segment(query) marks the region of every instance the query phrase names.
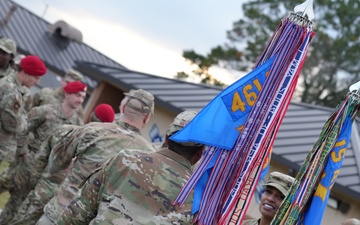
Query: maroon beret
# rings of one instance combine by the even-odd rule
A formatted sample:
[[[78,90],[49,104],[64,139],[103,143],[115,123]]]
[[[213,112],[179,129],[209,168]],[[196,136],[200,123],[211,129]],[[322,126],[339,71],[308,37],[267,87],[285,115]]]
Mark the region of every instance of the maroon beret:
[[[100,104],[95,108],[94,112],[97,117],[103,122],[112,122],[114,121],[115,113],[113,109],[110,105],[106,104]]]
[[[75,93],[79,92],[86,91],[87,87],[86,85],[79,81],[73,81],[75,82],[70,82],[66,84],[64,88],[63,88],[65,92],[70,94],[71,93]]]
[[[46,67],[44,63],[39,57],[32,55],[28,55],[21,60],[20,65],[23,71],[27,74],[33,76],[43,76],[46,72],[47,71]]]

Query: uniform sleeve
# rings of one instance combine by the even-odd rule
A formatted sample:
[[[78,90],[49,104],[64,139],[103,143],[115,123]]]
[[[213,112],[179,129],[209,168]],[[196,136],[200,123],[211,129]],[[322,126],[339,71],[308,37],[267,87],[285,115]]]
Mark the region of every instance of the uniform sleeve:
[[[49,135],[41,145],[38,152],[35,154],[32,172],[31,178],[31,182],[34,184],[37,183],[37,182],[44,170],[48,163],[48,159],[51,149],[51,143],[53,136],[51,135]]]
[[[26,113],[23,111],[24,109],[22,105],[21,106],[22,102],[21,96],[16,94],[10,93],[4,93],[3,95],[0,103],[1,119],[2,128],[5,130],[10,133],[17,134],[26,131],[27,127]]]
[[[16,156],[22,156],[28,153],[29,152],[28,145],[27,132],[23,131],[25,132],[22,132],[16,136],[17,143]]]
[[[65,169],[70,165],[73,158],[76,155],[79,142],[83,142],[80,136],[82,128],[77,128],[79,129],[75,129],[67,134],[59,144],[56,144],[51,151],[48,161],[49,171],[52,173],[56,173],[61,171]]]
[[[97,214],[98,208],[101,198],[106,182],[106,175],[107,171],[111,169],[114,159],[114,158],[108,160],[104,165],[97,170],[91,175],[89,177],[85,183],[81,188],[78,195],[64,210],[58,220],[56,224],[61,225],[82,225],[88,224],[95,218]]]
[[[46,106],[41,106],[33,108],[32,108],[28,114],[28,131],[33,131],[43,123],[46,121],[46,117],[47,113]]]
[[[40,90],[34,94],[31,99],[31,107],[36,107],[42,105],[42,99],[41,90]]]

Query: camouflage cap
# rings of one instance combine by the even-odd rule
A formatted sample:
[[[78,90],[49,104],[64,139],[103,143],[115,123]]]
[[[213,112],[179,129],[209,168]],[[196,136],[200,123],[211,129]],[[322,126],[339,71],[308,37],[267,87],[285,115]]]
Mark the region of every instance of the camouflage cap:
[[[69,82],[78,81],[83,81],[83,75],[79,72],[75,70],[71,69],[69,69],[65,75],[64,77],[65,81]]]
[[[295,180],[294,178],[288,175],[278,172],[272,172],[271,174],[270,172],[269,178],[266,184],[263,185],[265,186],[269,186],[274,187],[277,189],[285,196],[287,195],[289,191],[292,184]]]
[[[142,89],[137,89],[139,90],[131,90],[127,93],[124,93],[128,98],[125,105],[137,111],[144,113],[149,113],[154,114],[154,96],[150,93]],[[136,99],[140,101],[142,106],[140,108],[136,105],[132,103],[131,99]]]
[[[0,41],[0,49],[1,49],[6,52],[6,53],[15,55],[17,51],[17,49],[16,45],[14,41],[8,38],[1,38]]]
[[[166,133],[168,137],[169,137],[175,133],[176,132],[180,130],[188,124],[197,114],[197,112],[195,111],[184,111],[177,115],[174,120],[170,125],[168,128]],[[202,146],[203,144],[192,142],[182,142],[179,144],[186,146]]]

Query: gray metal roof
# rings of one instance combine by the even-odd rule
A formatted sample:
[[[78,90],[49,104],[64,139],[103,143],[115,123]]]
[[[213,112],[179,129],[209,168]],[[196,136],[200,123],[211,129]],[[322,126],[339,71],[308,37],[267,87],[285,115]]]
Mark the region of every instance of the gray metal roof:
[[[51,24],[17,4],[9,0],[0,0],[0,19],[5,18],[10,9],[14,5],[18,7],[5,25],[0,25],[0,36],[11,38],[17,43],[18,51],[23,54],[33,54],[38,56],[46,62],[46,66],[62,75],[70,68],[75,66],[74,63],[77,60],[92,62],[114,67],[119,68],[125,68],[125,67],[92,48],[84,43],[80,43],[75,41],[70,41],[65,45],[59,45],[59,40],[47,31]],[[95,87],[96,83],[89,79],[84,80],[91,87]]]
[[[103,79],[113,84],[126,91],[133,88],[137,89],[140,88],[145,89],[153,93],[156,99],[157,103],[175,112],[180,112],[184,110],[194,110],[199,111],[211,101],[223,89],[200,84],[189,83],[178,80],[165,78],[143,73],[121,69],[111,68],[101,65],[83,62],[78,62],[78,67],[94,79]],[[327,119],[333,111],[332,108],[310,105],[311,104],[291,102],[280,128],[273,146],[273,159],[283,164],[287,165],[290,169],[298,170],[316,141]],[[348,147],[342,169],[333,188],[345,191],[359,200],[360,200],[360,141],[357,142],[353,139],[359,139],[360,121],[355,121],[357,132],[353,132],[351,142]]]
[[[199,111],[215,96],[222,90],[221,88],[213,87],[202,84],[189,83],[184,81],[171,79],[163,77],[122,69],[86,62],[77,62],[77,69],[85,73],[93,79],[98,81],[105,80],[110,83],[125,91],[129,91],[131,89],[143,89],[152,93],[155,97],[156,105],[159,105],[175,113],[178,113],[184,110],[190,110]]]

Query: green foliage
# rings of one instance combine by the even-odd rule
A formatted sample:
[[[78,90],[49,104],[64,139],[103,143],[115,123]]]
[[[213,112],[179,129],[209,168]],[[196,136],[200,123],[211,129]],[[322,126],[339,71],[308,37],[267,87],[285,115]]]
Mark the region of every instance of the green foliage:
[[[7,202],[10,197],[10,194],[7,192],[3,192],[5,193],[0,194],[0,209],[3,209],[5,206]]]
[[[8,200],[10,196],[11,195],[7,192],[3,192],[5,193],[1,193],[0,196],[0,209],[3,209]],[[2,172],[8,165],[9,164],[2,162],[4,163],[0,163],[0,172]]]
[[[209,72],[209,68],[213,65],[217,64],[219,60],[215,57],[208,56],[206,57],[196,53],[195,51],[191,50],[187,51],[183,51],[183,57],[187,59],[192,64],[198,65],[196,67],[192,72],[201,78],[201,83],[218,86],[224,86],[225,84],[218,80],[214,78],[213,77]],[[191,75],[189,75],[184,72],[178,72],[175,78],[183,79],[188,77]],[[214,51],[214,56],[220,55],[222,57],[226,57],[225,53],[221,51],[221,46],[220,49],[215,49],[211,51]]]
[[[185,79],[189,77],[189,75],[184,72],[178,72],[175,76],[175,78],[180,79]]]
[[[349,86],[360,79],[360,41],[359,37],[360,33],[360,2],[357,0],[339,1],[331,0],[319,0],[314,2],[315,24],[314,28],[315,34],[310,47],[307,59],[303,68],[296,92],[301,101],[305,102],[333,107],[337,105],[340,100],[347,91]],[[212,65],[217,65],[243,71],[250,71],[253,67],[258,57],[264,49],[265,45],[281,20],[297,5],[300,4],[306,0],[251,0],[243,5],[244,17],[233,23],[233,28],[227,32],[229,43],[211,49],[209,54],[205,56],[200,55],[193,51],[184,51],[184,57],[200,67],[204,72],[208,72],[208,68]],[[199,76],[202,71],[198,71]]]

